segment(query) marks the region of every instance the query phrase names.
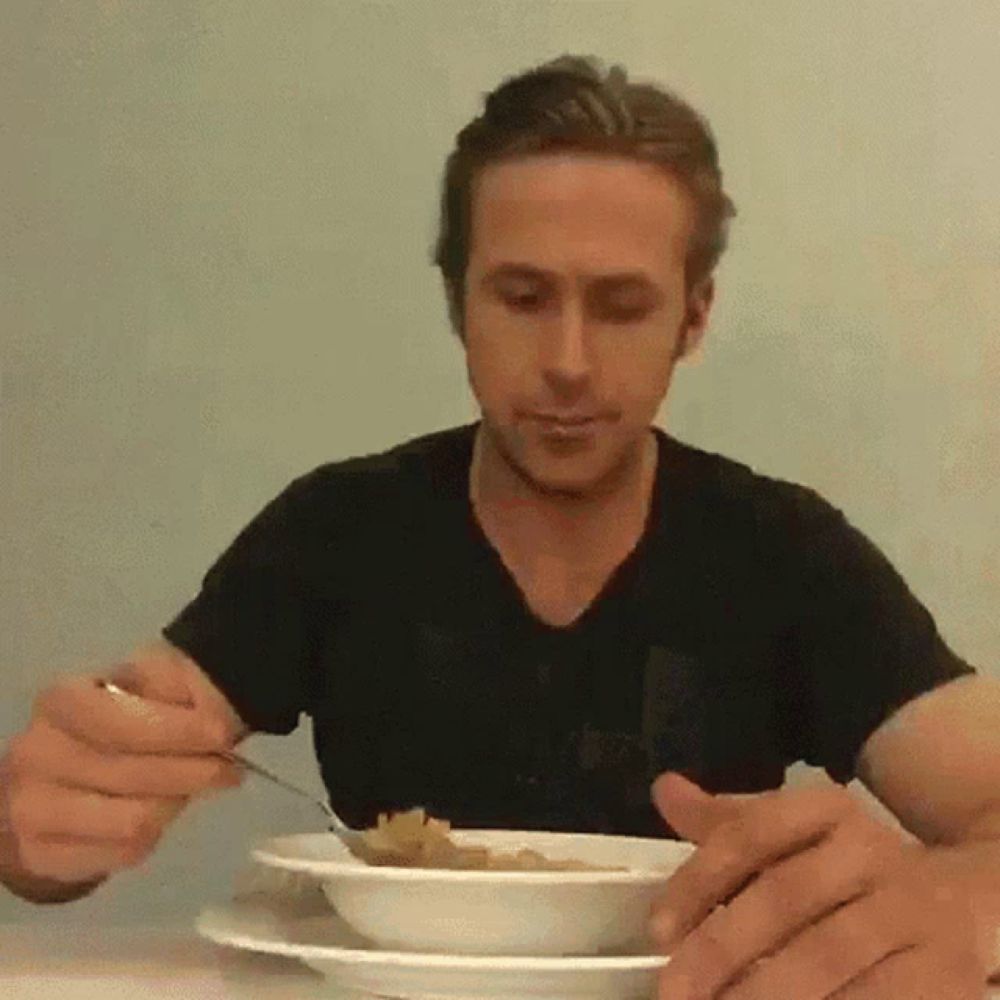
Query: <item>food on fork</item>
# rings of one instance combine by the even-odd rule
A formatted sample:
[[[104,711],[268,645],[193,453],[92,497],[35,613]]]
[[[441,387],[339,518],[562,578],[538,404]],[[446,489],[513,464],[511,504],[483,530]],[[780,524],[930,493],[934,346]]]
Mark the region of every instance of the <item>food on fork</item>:
[[[593,865],[574,860],[551,860],[535,850],[524,849],[513,852],[497,852],[481,846],[456,844],[450,836],[451,828],[449,821],[428,817],[423,807],[392,814],[380,814],[376,826],[362,832],[368,864],[383,866],[469,870],[518,871],[619,871],[623,868]]]

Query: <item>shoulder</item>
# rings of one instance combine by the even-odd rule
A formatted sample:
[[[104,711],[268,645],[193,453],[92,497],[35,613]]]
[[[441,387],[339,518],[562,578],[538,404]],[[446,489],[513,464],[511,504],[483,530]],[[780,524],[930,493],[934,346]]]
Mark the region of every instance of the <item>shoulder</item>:
[[[762,472],[743,462],[668,438],[664,486],[667,497],[674,490],[675,521],[699,543],[693,549],[706,559],[712,552],[723,564],[747,566],[751,576],[756,572],[766,573],[771,583],[781,582],[789,599],[803,599],[819,590],[848,588],[863,581],[867,588],[886,589],[898,588],[898,575],[880,548],[847,518],[841,509],[810,486]]]
[[[310,566],[326,564],[331,546],[342,556],[373,546],[391,546],[398,535],[444,489],[454,488],[454,471],[461,469],[465,448],[471,448],[472,428],[459,427],[412,438],[384,451],[354,456],[323,464],[294,479],[244,527],[222,559],[223,567],[236,560],[242,563],[296,565],[304,573]]]
[[[386,505],[406,506],[441,487],[454,484],[454,473],[461,470],[465,455],[471,448],[473,426],[460,426],[414,437],[382,451],[357,455],[325,463],[294,479],[275,500],[301,518],[319,517],[352,520],[363,520],[384,513]]]
[[[757,532],[793,534],[803,531],[811,533],[835,530],[847,524],[841,511],[814,489],[799,483],[764,473],[741,461],[685,443],[664,434],[666,490],[680,487],[692,503],[700,507],[709,523],[742,525]]]

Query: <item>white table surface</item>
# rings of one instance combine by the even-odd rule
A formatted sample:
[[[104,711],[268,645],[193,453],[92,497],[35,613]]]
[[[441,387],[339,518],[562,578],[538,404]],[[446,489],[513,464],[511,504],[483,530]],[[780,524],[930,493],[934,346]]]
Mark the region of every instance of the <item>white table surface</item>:
[[[91,929],[0,924],[0,996],[5,1000],[173,1000],[257,1000],[314,1000],[321,997],[330,1000],[344,996],[328,986],[321,976],[296,961],[274,956],[256,955],[214,945],[200,938],[193,929],[95,927]],[[990,1000],[1000,1000],[1000,986],[989,994]]]
[[[49,928],[0,924],[0,998],[14,1000],[213,1000],[312,998],[334,998],[339,996],[320,975],[295,960],[274,956],[258,955],[218,946],[199,937],[194,929],[98,927],[86,930],[65,927]]]

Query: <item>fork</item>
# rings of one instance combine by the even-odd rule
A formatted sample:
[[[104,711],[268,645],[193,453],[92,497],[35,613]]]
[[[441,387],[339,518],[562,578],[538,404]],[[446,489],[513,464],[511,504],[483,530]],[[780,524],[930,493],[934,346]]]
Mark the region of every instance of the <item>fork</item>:
[[[362,832],[347,825],[344,821],[328,803],[309,792],[279,776],[259,764],[232,750],[212,751],[212,754],[235,764],[311,802],[323,811],[329,820],[328,829],[337,836],[352,854],[362,860],[368,861],[370,852],[364,840]],[[97,685],[116,697],[141,702],[146,701],[141,697],[123,689],[112,681],[101,679]]]

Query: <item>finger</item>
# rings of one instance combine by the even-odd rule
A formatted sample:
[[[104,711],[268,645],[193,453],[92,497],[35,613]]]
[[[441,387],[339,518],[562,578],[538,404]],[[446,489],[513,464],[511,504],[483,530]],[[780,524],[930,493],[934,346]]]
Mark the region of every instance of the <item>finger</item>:
[[[21,773],[62,786],[120,796],[147,797],[186,797],[213,790],[235,787],[243,782],[244,770],[217,755],[154,755],[99,751],[56,728],[44,718],[37,722],[30,736],[15,737],[8,746],[8,764],[13,781]]]
[[[985,984],[978,965],[959,952],[953,954],[937,952],[929,948],[912,948],[890,955],[832,994],[830,1000],[894,1000],[903,996],[910,1000],[981,1000],[985,995]]]
[[[187,800],[182,798],[143,798],[107,796],[94,792],[65,788],[42,781],[24,785],[16,785],[6,791],[6,809],[10,826],[18,838],[69,837],[85,839],[146,842],[158,838],[162,830],[186,805]]]
[[[842,905],[872,890],[880,877],[884,877],[884,861],[893,846],[890,834],[882,839],[880,830],[870,831],[859,824],[843,824],[819,844],[768,868],[729,904],[717,908],[685,937],[674,951],[665,975],[668,987],[674,979],[696,976],[708,996],[743,974],[756,960],[778,949],[800,931]]]
[[[19,839],[17,846],[18,867],[38,878],[47,879],[68,884],[81,883],[106,876],[112,872],[137,865],[147,857],[150,849],[131,842],[90,840],[60,837],[39,837]]]
[[[74,738],[96,749],[143,753],[197,754],[225,750],[230,743],[227,728],[222,721],[191,709],[133,697],[115,696],[100,687],[90,678],[71,677],[52,686],[40,695],[35,707],[36,715],[46,719]]]
[[[653,804],[673,830],[682,838],[699,844],[704,842],[716,826],[728,819],[734,819],[739,813],[740,806],[736,800],[724,795],[711,795],[687,778],[677,772],[664,772],[654,782],[651,789]]]
[[[824,1000],[890,956],[924,945],[924,929],[907,916],[905,899],[895,888],[883,887],[838,909],[804,930],[773,955],[755,964],[741,980],[723,993],[726,1000],[757,1000],[762,997],[780,996]],[[905,992],[891,996],[909,996]]]
[[[164,640],[136,651],[123,673],[123,680],[129,685],[126,689],[152,699],[191,706],[208,717],[220,719],[228,730],[230,745],[234,745],[249,734],[249,730],[227,698],[200,666],[183,651]]]
[[[745,802],[736,817],[725,821],[714,829],[707,840],[669,878],[656,904],[649,933],[665,947],[677,942],[721,903],[732,898],[767,867],[817,843],[856,809],[850,795],[841,789],[820,788],[766,793]]]
[[[147,699],[185,707],[195,707],[195,700],[183,673],[176,669],[150,669],[150,663],[141,661],[127,661],[118,665],[110,670],[109,679],[124,690]],[[158,667],[163,659],[158,657],[155,662]]]

